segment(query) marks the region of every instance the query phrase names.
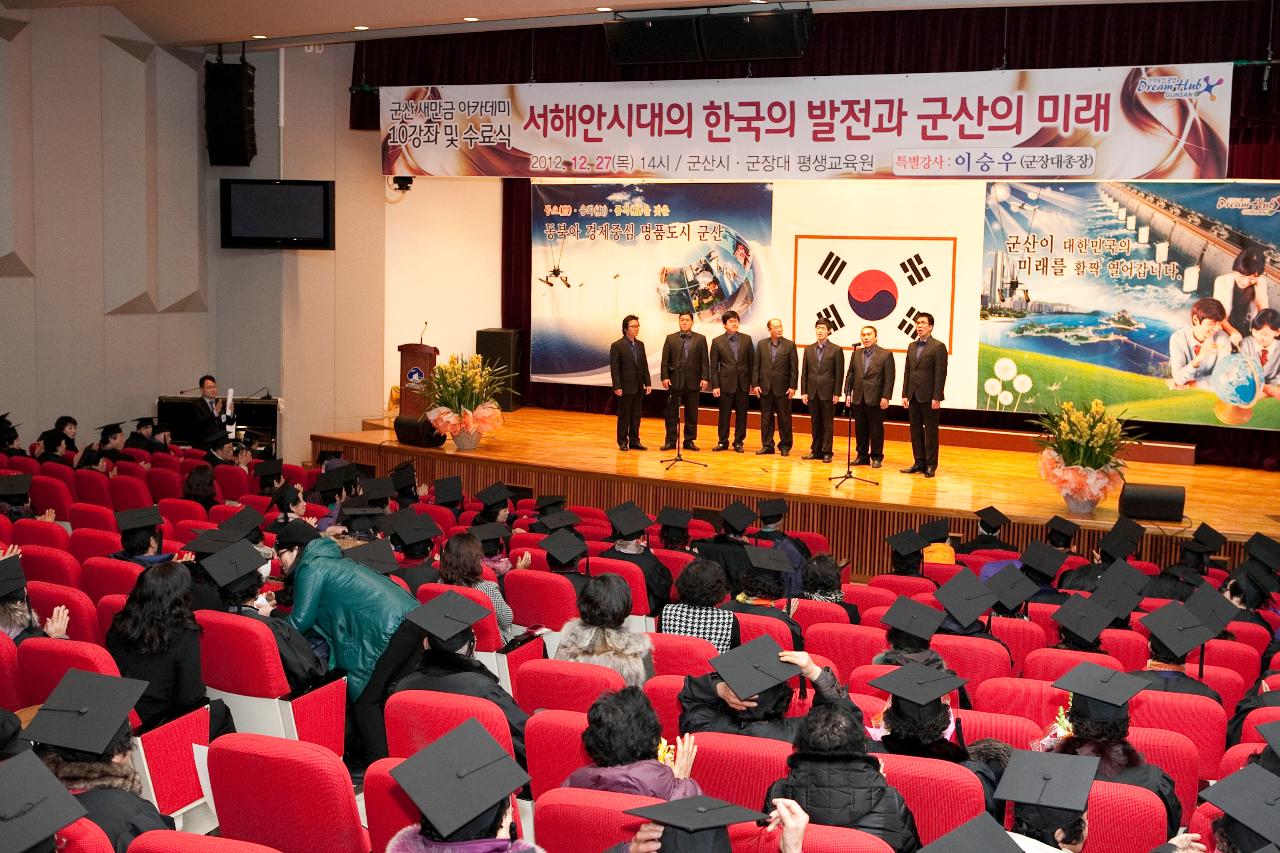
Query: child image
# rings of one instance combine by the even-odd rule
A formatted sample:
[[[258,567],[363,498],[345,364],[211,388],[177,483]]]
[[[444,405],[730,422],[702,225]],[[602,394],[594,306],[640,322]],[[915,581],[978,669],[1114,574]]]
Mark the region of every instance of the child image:
[[[1217,277],[1213,285],[1213,295],[1223,306],[1227,314],[1222,325],[1232,344],[1240,346],[1243,336],[1250,333],[1252,321],[1259,311],[1269,309],[1268,282],[1264,274],[1266,262],[1263,252],[1255,245],[1242,250],[1236,257],[1231,271]]]
[[[1173,389],[1183,389],[1195,387],[1198,381],[1207,379],[1212,373],[1220,353],[1229,353],[1231,344],[1227,334],[1222,327],[1227,315],[1223,303],[1211,297],[1204,297],[1195,302],[1191,310],[1191,326],[1176,330],[1170,337],[1169,350],[1171,376],[1169,387]]]
[[[1280,337],[1280,311],[1270,308],[1265,308],[1257,313],[1251,324],[1251,336],[1243,341],[1240,352],[1258,365],[1263,382],[1263,395],[1280,399],[1280,343],[1277,342]]]

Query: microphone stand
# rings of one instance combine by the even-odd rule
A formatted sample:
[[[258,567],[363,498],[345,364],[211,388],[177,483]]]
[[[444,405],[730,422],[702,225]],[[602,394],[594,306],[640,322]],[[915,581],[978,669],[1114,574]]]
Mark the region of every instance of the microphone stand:
[[[853,403],[846,402],[847,415],[846,448],[846,470],[844,474],[828,477],[829,481],[835,482],[834,488],[840,489],[848,480],[854,480],[872,485],[881,485],[878,481],[860,477],[853,474],[852,469],[853,429]],[[855,355],[861,344],[856,343],[853,348]],[[851,362],[850,369],[854,369]]]
[[[684,410],[683,401],[679,401],[682,403],[677,408],[678,420],[675,447],[675,457],[668,459],[663,459],[659,460],[660,464],[664,464],[668,471],[678,463],[693,464],[702,467],[708,467],[707,464],[683,458],[682,453],[683,438],[684,432],[683,428],[684,422]]]

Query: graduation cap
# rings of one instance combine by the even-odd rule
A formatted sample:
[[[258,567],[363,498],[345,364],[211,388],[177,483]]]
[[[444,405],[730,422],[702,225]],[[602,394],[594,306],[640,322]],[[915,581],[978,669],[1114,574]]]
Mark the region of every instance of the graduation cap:
[[[295,519],[290,521],[277,532],[274,547],[277,551],[300,546],[304,547],[310,542],[320,537],[320,532],[312,525],[300,519]]]
[[[1079,529],[1079,525],[1061,516],[1055,515],[1046,524],[1047,529],[1064,537],[1069,540],[1075,536]]]
[[[1069,823],[1086,810],[1090,791],[1100,762],[1100,757],[1020,750],[1014,750],[994,795],[996,799],[1012,802],[1028,808],[1015,808],[1022,819],[1039,826],[1049,834]]]
[[[1269,569],[1255,558],[1250,557],[1237,566],[1229,579],[1234,580],[1244,600],[1247,609],[1257,609],[1263,607],[1274,593],[1280,592],[1280,579]]]
[[[341,473],[344,484],[353,486],[358,484],[364,479],[370,479],[374,478],[376,471],[372,466],[362,465],[355,463],[348,462],[335,469]]]
[[[1105,558],[1110,558],[1114,560],[1122,560],[1133,554],[1137,546],[1136,540],[1119,531],[1117,526],[1108,531],[1099,541],[1097,548],[1100,554]]]
[[[739,533],[744,532],[757,518],[756,513],[740,501],[735,501],[723,509],[720,514],[724,527]]]
[[[539,543],[549,556],[562,566],[574,565],[578,559],[587,554],[588,550],[585,542],[566,529],[562,528],[544,537]]]
[[[1071,595],[1064,603],[1053,611],[1050,617],[1064,629],[1078,636],[1087,643],[1091,644],[1097,641],[1102,631],[1110,625],[1114,618],[1113,613],[1090,598],[1080,595]]]
[[[156,506],[148,506],[135,509],[125,510],[115,512],[115,518],[118,529],[122,533],[129,531],[158,527],[163,524],[163,519]]]
[[[1273,572],[1280,570],[1280,542],[1260,532],[1256,532],[1245,542],[1245,550],[1253,558],[1262,564],[1269,570]]]
[[[253,475],[261,479],[270,478],[273,480],[283,474],[283,460],[278,458],[273,458],[258,462],[253,469]]]
[[[566,510],[547,513],[539,517],[539,521],[550,533],[560,529],[573,527],[581,522],[581,518],[574,513]]]
[[[950,533],[949,524],[949,520],[944,518],[939,518],[925,523],[920,526],[918,530],[919,535],[930,543],[937,543],[946,541]]]
[[[429,516],[419,514],[411,508],[405,508],[387,518],[386,522],[392,534],[399,539],[402,544],[407,546],[417,544],[442,535],[443,531],[439,527]]]
[[[449,591],[406,613],[405,619],[420,627],[429,635],[442,643],[446,643],[469,629],[492,611],[454,591]]]
[[[1266,743],[1268,748],[1263,750],[1258,763],[1266,769],[1274,773],[1280,773],[1280,720],[1262,725],[1257,726],[1256,730]]]
[[[973,572],[966,568],[959,572],[934,593],[937,599],[962,628],[971,624],[999,600],[999,596],[980,580]]]
[[[899,596],[881,618],[883,624],[911,635],[928,642],[946,617],[944,612],[928,606],[905,596]]]
[[[780,573],[793,571],[794,567],[786,554],[779,549],[768,547],[761,547],[750,545],[743,545],[752,569]]]
[[[1280,788],[1280,778],[1255,763],[1248,765],[1200,792],[1200,798],[1214,805],[1267,842],[1280,843],[1280,800],[1276,793]],[[1242,850],[1255,850],[1258,841],[1227,831],[1228,838],[1238,844]]]
[[[972,853],[977,850],[986,853],[1020,853],[1021,849],[1012,839],[1001,824],[997,822],[984,810],[979,815],[921,849],[918,853]]]
[[[1040,587],[1037,583],[1029,578],[1015,565],[1010,564],[987,580],[986,584],[998,597],[1001,605],[1007,609],[1012,610],[1018,607],[1039,591]]]
[[[255,528],[260,527],[265,520],[264,516],[253,507],[245,506],[235,514],[225,520],[219,525],[219,529],[231,533],[235,533],[243,537]]]
[[[116,434],[122,432],[122,422],[114,422],[101,425],[99,428],[100,433],[100,438],[104,441]]]
[[[1071,693],[1071,711],[1081,716],[1102,722],[1124,720],[1128,718],[1127,702],[1148,685],[1148,681],[1089,662],[1082,662],[1053,683],[1053,686]]]
[[[0,476],[0,500],[13,505],[25,504],[28,498],[33,475],[24,473]]]
[[[693,517],[692,511],[669,506],[664,506],[657,516],[656,523],[664,527],[687,530]]]
[[[1217,637],[1240,610],[1218,590],[1206,582],[1196,588],[1194,592],[1183,602],[1188,611],[1199,621],[1215,633]]]
[[[50,841],[57,832],[86,814],[86,810],[39,758],[29,750],[0,764],[0,840],[0,849],[7,853],[20,853],[35,848],[43,842]]]
[[[628,540],[639,538],[645,531],[651,523],[650,518],[637,506],[632,501],[607,509],[606,514],[611,524],[621,539]]]
[[[378,518],[387,516],[387,507],[369,506],[367,499],[362,497],[358,500],[354,498],[342,504],[337,520],[354,533],[360,533],[372,530],[376,525]]]
[[[1185,551],[1194,553],[1207,555],[1212,553],[1217,550],[1212,544],[1193,538],[1179,542],[1181,548]]]
[[[504,524],[489,522],[491,523],[474,524],[467,531],[473,535],[482,543],[497,541],[506,541],[513,535],[513,531]],[[569,533],[567,535],[574,536]]]
[[[416,473],[412,461],[405,461],[392,470],[389,475],[394,489],[398,492],[408,490],[413,490],[416,486]]]
[[[767,820],[767,815],[708,796],[695,796],[653,805],[624,810],[624,814],[632,815],[656,823],[693,833],[725,827],[734,824]]]
[[[388,500],[396,496],[396,490],[390,477],[382,477],[363,480],[364,498],[369,501]]]
[[[389,574],[399,568],[391,542],[384,539],[378,539],[343,551],[343,556],[367,567],[381,574]]]
[[[218,528],[203,530],[186,544],[185,549],[193,554],[203,563],[203,560],[237,543],[244,543],[243,534]]]
[[[710,664],[735,694],[743,699],[749,699],[798,675],[801,671],[798,666],[779,660],[778,656],[782,649],[770,635],[762,635],[751,642],[711,659]]]
[[[1031,542],[1023,552],[1020,559],[1023,570],[1035,581],[1042,583],[1052,583],[1066,559],[1066,554],[1042,542]]]
[[[985,527],[989,530],[995,531],[1010,523],[1009,518],[1002,512],[992,505],[978,510],[974,513]]]
[[[136,428],[140,430],[144,428],[155,426],[155,420],[152,416],[147,416],[135,419]]]
[[[314,485],[315,490],[322,494],[331,493],[335,493],[341,491],[346,483],[344,475],[343,468],[339,467],[324,472],[316,478]]]
[[[1120,515],[1113,525],[1110,532],[1115,532],[1131,540],[1136,544],[1140,542],[1145,533],[1145,529],[1139,524],[1126,516]]]
[[[1200,621],[1185,605],[1179,602],[1172,602],[1141,618],[1141,623],[1149,629],[1152,635],[1167,647],[1177,657],[1185,657],[1191,650],[1208,642],[1217,633]]]
[[[146,681],[99,674],[71,668],[63,676],[26,729],[23,737],[38,744],[102,757],[128,724],[129,714],[148,686]]]
[[[1193,539],[1210,547],[1211,552],[1215,552],[1223,547],[1226,543],[1226,537],[1215,529],[1206,523],[1201,523],[1193,533]]]
[[[922,551],[930,544],[924,538],[913,529],[909,528],[889,536],[884,540],[896,554],[906,557]]]
[[[207,436],[202,443],[208,450],[215,450],[232,443],[233,439],[223,431],[219,430]]]
[[[1127,618],[1143,599],[1143,591],[1150,578],[1124,559],[1117,559],[1102,574],[1093,593],[1093,600],[1118,618]]]
[[[531,778],[476,720],[470,719],[458,726],[391,770],[391,775],[441,837],[446,839],[480,817],[491,818],[490,811],[503,806],[511,794],[524,786]]]
[[[250,574],[256,574],[258,570],[266,561],[253,545],[244,540],[240,540],[200,560],[201,565],[219,587],[225,587]]]
[[[478,492],[475,497],[487,508],[496,507],[504,507],[514,494],[506,484],[499,481]]]
[[[942,697],[964,685],[968,681],[953,673],[910,662],[870,682],[870,686],[886,691],[894,697],[893,704],[899,714],[912,720],[922,720],[935,714],[940,707]]]
[[[0,599],[9,596],[25,588],[26,582],[25,574],[21,566],[20,558],[17,554],[0,560]]]
[[[546,512],[556,507],[563,507],[567,501],[566,495],[541,495],[536,499],[535,506],[541,512]]]
[[[777,498],[764,500],[759,502],[757,508],[758,515],[763,519],[768,518],[779,518],[785,515],[789,509],[785,499]]]
[[[434,480],[433,489],[434,500],[437,505],[442,505],[454,503],[460,503],[463,499],[462,481],[460,476],[450,476]]]

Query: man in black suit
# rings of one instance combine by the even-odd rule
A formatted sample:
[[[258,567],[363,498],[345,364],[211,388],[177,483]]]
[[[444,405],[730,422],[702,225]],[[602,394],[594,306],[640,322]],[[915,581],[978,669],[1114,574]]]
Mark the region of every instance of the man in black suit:
[[[844,375],[844,353],[841,347],[829,340],[830,326],[826,319],[818,319],[815,324],[816,343],[806,348],[801,386],[803,402],[808,405],[811,419],[811,452],[804,458],[831,463],[833,456],[832,452],[833,426],[835,404],[839,401],[841,379]]]
[[[708,345],[705,336],[692,331],[693,313],[679,313],[679,331],[668,335],[663,346],[660,367],[660,380],[669,393],[665,416],[666,435],[662,450],[667,451],[675,448],[678,437],[680,408],[684,409],[684,449],[698,451],[696,444],[699,393],[708,387]]]
[[[197,437],[206,437],[220,430],[224,432],[227,425],[235,423],[235,416],[224,412],[224,400],[218,399],[218,386],[216,378],[211,375],[203,375],[199,382],[201,396],[194,404],[191,427],[193,435]]]
[[[857,455],[852,464],[857,465],[869,464],[874,468],[881,468],[883,456],[885,412],[888,408],[895,380],[895,364],[893,355],[877,345],[878,337],[876,327],[868,325],[859,330],[862,348],[853,353],[844,386],[846,403],[851,406],[856,428],[856,441]]]
[[[903,406],[908,409],[914,461],[912,466],[902,469],[902,473],[921,473],[930,478],[935,475],[938,462],[938,455],[940,404],[944,396],[948,357],[947,347],[932,337],[934,318],[930,313],[922,312],[915,317],[917,339],[908,346],[903,383]]]
[[[610,349],[610,362],[611,380],[614,393],[618,398],[617,429],[617,442],[620,451],[634,450],[647,450],[640,441],[639,432],[643,396],[651,392],[651,380],[644,343],[638,340],[640,325],[637,315],[627,315],[622,322],[623,337],[614,342]]]
[[[752,393],[760,397],[762,446],[757,455],[774,454],[774,421],[776,416],[780,438],[777,448],[782,456],[788,456],[793,443],[791,401],[799,386],[798,354],[794,342],[783,337],[783,323],[775,317],[768,322],[769,337],[757,343],[753,366]]]
[[[713,451],[728,451],[730,416],[734,417],[734,435],[733,450],[742,453],[746,434],[748,393],[751,386],[753,358],[754,353],[750,336],[739,332],[740,318],[736,311],[730,310],[721,315],[725,332],[711,342],[709,358],[709,375],[713,396],[719,398],[718,442]]]

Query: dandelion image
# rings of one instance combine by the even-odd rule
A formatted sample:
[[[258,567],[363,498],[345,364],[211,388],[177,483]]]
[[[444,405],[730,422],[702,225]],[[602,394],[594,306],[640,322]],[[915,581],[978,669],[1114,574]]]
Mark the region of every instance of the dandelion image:
[[[1014,406],[1014,410],[1017,411],[1022,401],[1023,396],[1033,387],[1033,381],[1027,374],[1018,374],[1013,380],[1013,389],[1018,393],[1018,399]]]
[[[1014,398],[1012,392],[1007,390],[1005,390],[1000,392],[998,398],[998,403],[1003,407],[1008,406],[1013,402]]]
[[[993,377],[987,379],[984,384],[984,389],[986,393],[987,397],[985,408],[989,410],[991,407],[992,398],[998,396],[1004,388],[999,379]]]
[[[1005,357],[997,360],[994,365],[994,373],[996,377],[1002,381],[1009,381],[1014,379],[1018,372],[1016,364],[1012,359]]]

